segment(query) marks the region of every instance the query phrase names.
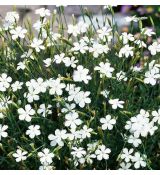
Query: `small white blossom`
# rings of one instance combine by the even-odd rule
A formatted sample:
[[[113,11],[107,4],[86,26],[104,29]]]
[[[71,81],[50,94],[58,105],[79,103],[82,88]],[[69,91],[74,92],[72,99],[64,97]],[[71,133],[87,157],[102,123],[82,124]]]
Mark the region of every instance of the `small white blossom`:
[[[157,55],[155,54],[160,52],[160,44],[158,42],[154,42],[153,44],[148,47],[148,49],[151,53],[151,55]]]
[[[89,70],[85,68],[81,65],[79,65],[78,67],[77,65],[77,70],[74,71],[73,76],[73,80],[76,82],[80,82],[84,81],[85,84],[88,84],[88,81],[91,80],[91,76],[89,74],[88,76]]]
[[[127,141],[129,141],[127,142],[133,144],[134,147],[138,147],[142,142],[141,139],[138,138],[138,137],[131,135],[130,135]]]
[[[126,45],[122,48],[120,49],[119,53],[119,57],[121,57],[125,56],[127,59],[129,56],[133,56],[133,47],[130,47],[128,44]]]
[[[40,158],[40,162],[43,164],[50,164],[54,161],[52,160],[54,156],[53,152],[52,154],[48,148],[45,148],[41,151],[43,152],[38,152],[38,157]]]
[[[126,160],[124,161],[128,163],[131,159],[132,161],[133,156],[131,154],[133,153],[133,149],[128,150],[127,148],[123,148],[121,155],[121,159],[122,159]]]
[[[4,125],[0,124],[0,142],[2,137],[6,138],[8,135],[9,134],[5,131],[8,129],[8,125]]]
[[[141,34],[142,32],[143,34],[148,36],[151,37],[153,35],[155,35],[155,32],[152,31],[152,29],[146,28],[142,28],[141,30]]]
[[[64,59],[65,58],[65,54],[63,53],[59,54],[61,55],[55,55],[54,58],[54,62],[56,62],[56,64],[60,64]]]
[[[109,100],[109,104],[113,105],[112,106],[112,109],[117,109],[119,106],[119,108],[123,108],[124,101],[119,101],[119,99],[111,99]]]
[[[50,16],[50,10],[43,8],[39,8],[41,9],[37,9],[35,12],[35,14],[39,14],[40,16],[41,17]]]
[[[7,74],[6,73],[2,73],[0,76],[0,91],[5,92],[10,86],[11,81],[12,83],[12,78],[7,76]]]
[[[17,70],[21,70],[20,69],[24,70],[26,67],[25,62],[19,62],[17,65]]]
[[[51,58],[48,58],[42,61],[45,63],[45,67],[47,67],[51,66],[52,60]]]
[[[64,146],[64,141],[67,137],[66,130],[62,130],[56,129],[55,131],[55,135],[51,134],[48,136],[48,138],[51,142],[50,143],[51,146],[56,146],[57,144],[62,147]]]
[[[100,77],[102,77],[104,75],[109,78],[113,77],[112,76],[112,72],[115,70],[113,69],[115,68],[111,67],[111,64],[107,62],[105,63],[101,62],[98,67],[97,65],[94,69],[94,70],[98,70],[100,73]]]
[[[78,59],[77,61],[73,55],[71,58],[67,57],[64,58],[63,61],[64,62],[66,67],[70,67],[75,68],[76,67],[76,63],[78,63]]]
[[[115,125],[116,121],[115,119],[112,119],[110,115],[106,115],[105,118],[101,118],[100,121],[100,122],[102,125],[102,129],[104,130],[109,129],[107,130],[112,130],[113,129],[113,125]]]
[[[146,167],[146,162],[145,161],[141,156],[139,152],[136,152],[132,159],[132,161],[134,162],[134,166],[137,170],[138,169],[141,167]],[[144,156],[145,158],[145,155]]]
[[[91,99],[88,97],[90,94],[90,92],[88,91],[85,92],[81,91],[75,96],[75,102],[82,108],[86,105],[84,104],[88,104],[91,103]]]
[[[43,115],[41,116],[45,117],[49,114],[52,114],[52,109],[51,111],[52,106],[49,104],[50,105],[41,104],[38,110],[37,109],[37,113]]]
[[[128,34],[125,32],[123,32],[120,38],[122,39],[124,46],[126,43],[127,45],[129,41],[132,41],[133,43],[134,39],[134,36],[131,34],[130,33]]]
[[[30,122],[32,118],[32,117],[35,113],[35,111],[36,110],[32,109],[31,105],[27,104],[26,106],[25,104],[25,109],[21,108],[18,109],[19,119],[20,120],[27,120],[25,121]]]
[[[80,147],[79,148],[75,147],[72,147],[73,152],[72,150],[71,153],[73,156],[74,157],[81,158],[86,155],[86,150],[85,152],[84,148]]]
[[[65,120],[66,118],[65,125],[65,126],[73,128],[75,128],[80,125],[82,124],[82,120],[79,119],[79,116],[77,112],[69,112],[69,113],[65,115]]]
[[[20,26],[16,27],[16,28],[11,30],[10,32],[12,35],[12,39],[15,40],[18,38],[24,38],[26,33],[27,33],[27,30],[22,28],[23,27]]]
[[[31,44],[31,47],[35,49],[37,51],[35,52],[40,52],[40,50],[44,50],[46,48],[42,45],[43,43],[44,42],[40,39],[34,38]]]
[[[17,153],[13,153],[13,157],[17,158],[16,159],[16,162],[18,162],[26,160],[27,158],[26,153],[27,155],[27,151],[22,151],[21,149],[17,149],[16,152]]]
[[[49,90],[49,94],[52,95],[56,95],[54,94],[58,95],[62,95],[63,91],[62,89],[65,88],[65,84],[60,82],[60,80],[58,77],[56,80],[50,79],[48,83],[50,88]]]
[[[157,111],[152,111],[153,120],[154,122],[158,122],[159,125],[160,123],[160,109]]]
[[[28,136],[32,139],[36,136],[40,135],[41,133],[39,129],[40,129],[40,126],[38,125],[31,125],[30,127],[29,125],[27,132],[26,130],[26,135],[30,135]]]
[[[13,92],[17,92],[15,91],[22,89],[23,82],[16,81],[16,82],[11,85]]]
[[[109,155],[111,152],[111,151],[108,147],[107,149],[105,145],[100,145],[96,151],[95,150],[95,154],[97,158],[97,160],[101,160],[100,161],[103,159],[108,160],[109,159]]]
[[[117,73],[116,76],[117,80],[119,81],[124,80],[122,81],[127,81],[126,73],[122,71],[121,71]]]

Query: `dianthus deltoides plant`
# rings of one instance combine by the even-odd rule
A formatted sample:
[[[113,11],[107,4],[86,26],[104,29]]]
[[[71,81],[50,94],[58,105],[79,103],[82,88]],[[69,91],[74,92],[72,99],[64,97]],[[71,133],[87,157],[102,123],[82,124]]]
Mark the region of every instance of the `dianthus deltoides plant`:
[[[0,63],[0,169],[42,169],[46,170],[59,169],[160,169],[160,163],[160,52],[160,48],[154,27],[153,19],[144,17],[139,18],[135,16],[123,18],[130,23],[129,32],[119,33],[119,28],[115,23],[113,10],[111,6],[107,6],[102,11],[103,26],[98,25],[98,19],[96,23],[92,19],[92,14],[82,7],[81,8],[83,18],[79,21],[72,16],[72,22],[68,24],[64,14],[66,8],[62,7],[57,7],[57,11],[52,12],[44,8],[38,9],[34,12],[41,17],[35,24],[31,24],[27,19],[21,27],[19,20],[19,14],[15,11],[7,13],[1,25],[0,36],[1,36]],[[143,27],[145,20],[149,20],[153,27],[148,29]],[[109,13],[112,17],[111,21],[108,17]]]

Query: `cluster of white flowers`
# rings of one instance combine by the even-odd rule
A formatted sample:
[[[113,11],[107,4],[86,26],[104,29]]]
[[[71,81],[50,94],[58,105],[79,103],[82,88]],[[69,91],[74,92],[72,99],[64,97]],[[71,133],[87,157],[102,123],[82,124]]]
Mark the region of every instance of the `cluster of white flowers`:
[[[137,147],[142,143],[141,138],[142,137],[146,137],[150,134],[152,136],[158,128],[157,123],[159,120],[159,116],[158,112],[154,111],[152,113],[152,118],[150,118],[150,116],[149,112],[144,110],[145,109],[141,109],[139,114],[135,116],[130,118],[131,119],[127,121],[125,127],[126,130],[130,130],[129,131],[131,135],[130,135],[127,140],[129,144],[130,142],[133,146]]]
[[[120,155],[121,160],[125,162],[121,162],[121,165],[120,163],[121,168],[120,169],[126,170],[130,168],[133,162],[134,166],[135,167],[133,168],[138,169],[141,167],[146,167],[146,157],[147,159],[146,155],[142,155],[138,152],[135,152],[133,156],[133,153],[134,151],[132,147],[129,151],[128,148],[123,148],[122,153]]]
[[[119,169],[139,169],[150,168],[152,163],[147,152],[144,147],[152,141],[146,142],[153,137],[157,138],[160,124],[159,93],[160,75],[160,61],[159,63],[160,45],[157,39],[152,39],[155,35],[154,29],[148,28],[138,28],[139,34],[130,33],[130,31],[119,34],[111,24],[109,26],[105,23],[96,30],[92,23],[90,24],[81,20],[77,22],[73,16],[73,23],[67,25],[61,24],[62,16],[56,17],[64,10],[60,8],[57,13],[41,7],[34,12],[40,17],[32,26],[37,34],[31,33],[26,26],[19,26],[19,16],[17,12],[8,12],[3,22],[2,31],[2,41],[6,47],[2,48],[0,66],[2,65],[0,72],[0,139],[2,150],[2,160],[6,157],[15,161],[17,167],[22,168],[29,166],[34,169],[47,170],[63,168],[83,169],[90,168],[100,169],[101,168],[113,169],[113,165]],[[125,18],[129,22],[140,22],[146,18],[134,16]],[[54,33],[54,21],[58,22],[57,31]],[[111,5],[106,9],[111,10]],[[12,49],[8,43],[12,43]]]

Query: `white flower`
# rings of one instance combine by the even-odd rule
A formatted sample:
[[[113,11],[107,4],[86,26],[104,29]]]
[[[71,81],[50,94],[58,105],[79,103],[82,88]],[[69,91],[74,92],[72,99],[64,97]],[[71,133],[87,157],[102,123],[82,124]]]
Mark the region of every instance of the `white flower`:
[[[89,90],[88,92],[87,90],[86,92],[80,91],[75,97],[74,99],[77,105],[78,104],[82,109],[85,105],[86,104],[87,104],[91,103],[91,99],[88,97],[90,94]]]
[[[86,138],[90,138],[91,136],[91,132],[94,130],[92,128],[88,128],[87,125],[84,125],[82,129],[81,128],[81,133],[82,139]]]
[[[102,77],[104,75],[109,78],[113,77],[112,76],[112,72],[115,70],[113,69],[115,68],[111,67],[111,64],[107,62],[105,63],[101,62],[98,67],[97,65],[94,69],[94,70],[98,70],[100,73],[100,77]]]
[[[20,69],[24,70],[26,67],[25,62],[19,62],[17,65],[17,70],[21,70]]]
[[[10,32],[12,35],[12,39],[15,40],[19,37],[20,38],[24,38],[26,33],[27,33],[27,30],[22,28],[23,27],[20,26],[16,27],[16,28],[11,30]]]
[[[103,53],[108,53],[109,49],[107,45],[103,45],[98,43],[94,43],[92,47],[89,48],[89,52],[92,52],[94,57],[97,58],[98,58],[99,55]]]
[[[122,71],[121,71],[117,73],[116,76],[117,80],[119,81],[124,80],[122,81],[127,81],[126,73]]]
[[[74,103],[70,104],[66,103],[64,108],[62,108],[61,112],[64,113],[70,112],[74,112],[76,110],[74,110],[76,106]]]
[[[46,48],[42,45],[43,43],[44,42],[40,39],[34,38],[31,44],[31,47],[34,48],[35,48],[36,52],[40,52],[40,50],[44,50]]]
[[[157,52],[160,52],[160,44],[158,42],[154,42],[153,44],[148,47],[148,49],[151,53],[151,55],[156,55]]]
[[[133,149],[128,150],[127,148],[123,148],[121,155],[121,159],[122,159],[126,160],[124,161],[128,163],[131,159],[132,161],[133,156],[131,154],[133,153]]]
[[[51,65],[52,61],[52,59],[50,58],[48,58],[42,61],[45,63],[45,67],[49,67]]]
[[[16,159],[16,162],[18,162],[26,160],[27,158],[26,153],[27,155],[27,151],[22,151],[21,149],[17,149],[16,152],[17,153],[13,153],[13,157],[17,158]]]
[[[0,142],[2,137],[6,138],[8,135],[9,134],[5,131],[8,129],[8,125],[4,125],[0,124]]]
[[[138,137],[131,135],[130,135],[127,141],[129,141],[127,142],[133,144],[134,147],[138,147],[142,142],[141,139],[138,138]]]
[[[28,136],[32,139],[36,136],[40,135],[41,133],[39,129],[40,129],[40,126],[38,125],[31,125],[30,127],[29,125],[27,132],[26,130],[26,135],[30,135]]]
[[[41,116],[45,117],[49,114],[52,114],[52,110],[50,109],[53,107],[49,104],[46,106],[45,104],[41,104],[38,110],[37,109],[37,113],[43,115]]]
[[[3,73],[0,75],[0,91],[5,92],[10,86],[11,81],[12,83],[12,78],[11,77],[7,77],[7,74]]]
[[[157,111],[152,111],[153,120],[154,122],[158,122],[159,125],[160,123],[160,109]]]
[[[18,90],[22,89],[23,82],[16,81],[16,82],[11,85],[13,92],[17,91]]]
[[[16,22],[18,22],[19,18],[19,14],[17,12],[13,11],[11,12],[7,12],[6,16],[5,17],[5,21],[9,22],[10,26],[11,25]]]
[[[155,64],[156,60],[152,60],[149,64],[149,70],[155,69],[154,70],[158,73],[160,70],[160,64]]]
[[[0,111],[4,112],[3,111],[4,109],[4,111],[8,109],[8,105],[11,104],[12,104],[12,100],[10,100],[10,97],[1,96],[0,99]]]
[[[72,133],[68,133],[68,139],[72,141],[75,140],[81,139],[82,137],[82,132],[78,130],[75,129],[77,128],[71,128],[70,131]]]
[[[119,106],[119,108],[123,108],[124,101],[119,101],[119,99],[111,99],[109,100],[109,104],[113,105],[112,106],[112,109],[117,109]]]
[[[146,72],[145,75],[144,83],[147,84],[151,84],[153,86],[157,83],[157,79],[159,79],[160,77],[160,73],[156,73],[158,72],[154,69],[150,69],[152,70]]]
[[[97,32],[99,36],[100,39],[105,40],[105,37],[107,37],[109,43],[111,41],[112,37],[112,32],[111,34],[112,29],[107,27],[102,27],[102,28],[97,30]]]
[[[49,87],[50,87],[49,92],[50,95],[56,95],[54,94],[58,95],[62,95],[63,92],[62,89],[65,88],[65,84],[60,82],[60,80],[58,77],[56,80],[50,79],[48,83]]]
[[[138,169],[141,167],[146,167],[146,162],[145,161],[141,156],[139,152],[136,152],[132,159],[133,162],[135,162],[134,165],[135,168]],[[145,158],[145,155],[144,156]]]
[[[45,148],[41,151],[43,152],[38,152],[38,157],[40,157],[40,160],[41,164],[50,164],[54,161],[52,159],[54,156],[54,154],[50,152],[51,151],[47,148]]]
[[[65,58],[65,54],[63,53],[59,54],[61,55],[55,55],[54,58],[54,62],[56,62],[56,64],[60,64],[64,59]]]
[[[131,21],[138,22],[139,21],[137,17],[135,16],[130,16],[132,17],[127,16],[126,18],[125,16],[125,20],[128,22],[133,22]]]
[[[82,124],[82,120],[79,119],[79,116],[77,112],[69,112],[69,113],[65,115],[65,120],[66,118],[65,125],[65,126],[73,128],[75,128],[80,125]]]
[[[77,64],[78,60],[76,60],[74,56],[70,57],[72,58],[66,57],[64,58],[63,61],[64,62],[66,67],[70,67],[71,66],[73,68],[77,67],[76,66],[76,62]]]
[[[101,124],[102,122],[102,129],[104,130],[109,129],[107,130],[112,130],[113,129],[113,125],[115,125],[116,121],[115,119],[111,119],[111,116],[110,115],[106,115],[106,117],[105,118],[101,118],[100,121]]]
[[[35,14],[39,14],[40,16],[41,17],[50,16],[50,10],[43,8],[39,8],[41,9],[37,9],[35,12]]]
[[[41,78],[36,79],[38,80],[32,79],[31,80],[26,82],[26,85],[28,88],[29,93],[31,94],[34,93],[32,94],[37,94],[37,96],[40,92],[45,93],[48,86],[48,81],[50,80],[45,81]]]
[[[86,53],[86,52],[89,48],[85,42],[83,40],[83,43],[80,39],[81,42],[80,43],[76,42],[73,43],[74,47],[70,50],[74,51],[78,51],[82,53],[82,54]]]
[[[135,66],[131,66],[131,70],[134,72],[141,72],[143,68],[142,67],[141,65],[137,65]]]
[[[84,148],[80,147],[79,148],[75,147],[72,147],[73,152],[72,150],[71,152],[71,156],[72,155],[74,156],[72,157],[81,158],[86,155],[86,150],[85,152]]]
[[[141,34],[142,32],[143,34],[148,36],[151,37],[153,35],[155,35],[155,32],[152,31],[152,29],[146,28],[142,28],[141,30]]]
[[[91,80],[91,76],[89,74],[88,76],[89,70],[85,68],[81,65],[79,65],[78,67],[77,65],[77,70],[74,71],[73,76],[73,80],[76,82],[80,82],[84,81],[85,84],[88,84],[88,81]]]
[[[118,170],[129,170],[130,166],[131,168],[131,163],[126,163],[122,162],[120,165],[121,168]]]
[[[26,106],[25,104],[25,109],[21,108],[18,109],[19,119],[20,120],[27,120],[25,121],[30,122],[32,117],[35,113],[35,111],[36,110],[32,109],[31,105],[27,104]]]
[[[48,163],[42,163],[44,164],[40,166],[39,169],[40,170],[53,170],[53,166],[48,165]]]
[[[128,41],[134,41],[134,36],[131,34],[130,33],[128,34],[126,32],[122,33],[122,35],[120,37],[123,41],[124,46],[126,44],[128,44]]]
[[[48,138],[51,142],[50,143],[51,146],[56,146],[57,144],[62,147],[64,146],[64,141],[67,137],[66,130],[62,130],[56,129],[55,131],[55,135],[51,134],[48,136]]]
[[[130,130],[130,133],[134,135],[134,137],[138,138],[141,134],[142,137],[146,137],[150,132],[150,135],[154,135],[153,134],[157,128],[157,127],[154,126],[154,122],[150,122],[149,119],[149,114],[148,112],[144,110],[140,110],[140,114],[137,115],[133,117],[131,117],[129,121],[128,121],[126,126],[124,127],[128,130]],[[129,139],[132,140],[129,142],[134,142],[134,138],[132,139],[133,138]],[[139,140],[138,142],[140,142]]]
[[[125,56],[127,59],[129,56],[133,56],[133,47],[130,47],[128,44],[126,45],[122,48],[120,49],[119,53],[119,57],[121,57]]]
[[[68,99],[68,101],[72,101],[75,100],[75,102],[80,91],[80,87],[75,87],[75,85],[71,85],[73,84],[69,85],[68,85],[66,89],[66,92],[67,90],[69,94]],[[77,102],[78,104],[78,101]]]
[[[143,41],[139,40],[136,40],[133,42],[139,46],[139,48],[144,48],[142,47],[146,48],[147,46]]]
[[[79,33],[80,35],[80,31],[77,25],[68,25],[68,33],[70,34],[74,34],[72,35],[76,37]]]
[[[26,94],[25,92],[24,97],[26,97],[28,102],[31,103],[34,101],[38,101],[39,99],[39,94],[38,96],[39,92],[39,89],[35,89],[31,88],[29,89],[29,93]]]
[[[101,160],[100,161],[103,159],[108,160],[109,159],[109,155],[111,152],[111,151],[108,147],[107,149],[105,145],[100,145],[96,151],[95,150],[95,154],[97,158],[97,160]]]

